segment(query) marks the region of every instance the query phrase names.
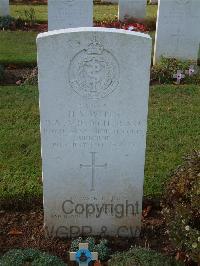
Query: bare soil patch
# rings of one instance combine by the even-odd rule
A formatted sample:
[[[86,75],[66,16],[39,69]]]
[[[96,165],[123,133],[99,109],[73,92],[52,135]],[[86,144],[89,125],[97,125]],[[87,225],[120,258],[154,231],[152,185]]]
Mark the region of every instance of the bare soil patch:
[[[56,255],[61,258],[70,265],[75,265],[69,262],[69,258],[68,254],[71,243],[71,239],[55,239],[45,238],[43,227],[43,212],[41,200],[29,200],[26,205],[23,201],[16,202],[13,206],[13,202],[8,202],[5,204],[1,204],[0,219],[0,256],[10,249],[19,248],[36,248],[40,250],[48,252],[53,255]],[[176,256],[177,253],[171,245],[166,232],[165,223],[158,202],[146,201],[143,208],[142,228],[141,237],[136,239],[132,238],[108,237],[109,247],[112,252],[128,250],[132,246],[137,246],[148,247],[171,256]],[[107,265],[106,261],[103,265]]]

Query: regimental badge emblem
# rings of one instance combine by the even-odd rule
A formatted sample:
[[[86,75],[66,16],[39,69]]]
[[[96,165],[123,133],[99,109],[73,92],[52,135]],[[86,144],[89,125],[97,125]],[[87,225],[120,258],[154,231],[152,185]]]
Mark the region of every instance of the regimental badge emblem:
[[[71,88],[78,94],[89,99],[100,99],[105,97],[112,93],[118,86],[119,82],[119,65],[116,59],[111,52],[105,49],[101,43],[94,38],[84,50],[82,50],[75,55],[71,61],[69,67],[69,80]]]

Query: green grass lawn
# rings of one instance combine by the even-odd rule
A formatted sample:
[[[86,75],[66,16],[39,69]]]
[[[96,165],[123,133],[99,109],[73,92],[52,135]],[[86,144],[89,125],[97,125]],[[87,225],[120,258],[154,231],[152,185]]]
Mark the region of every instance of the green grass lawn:
[[[13,63],[11,64],[32,65],[32,64],[36,65],[37,56],[36,55],[36,39],[37,33],[33,32],[11,31],[13,32],[7,31],[0,31],[0,64],[6,64]],[[24,10],[30,9],[31,7],[35,9],[37,21],[43,21],[43,22],[47,20],[47,5],[11,5],[11,15],[16,17],[20,16],[24,18]],[[94,16],[95,20],[111,20],[116,19],[118,9],[117,5],[94,5]],[[151,17],[155,17],[156,15],[157,6],[152,6],[148,5],[147,10],[147,16]]]
[[[7,63],[26,65],[36,65],[37,60],[36,43],[36,39],[37,33],[33,32],[15,31],[3,31],[1,32],[0,33],[0,64],[9,64]],[[153,38],[154,41],[154,34],[152,31],[150,34]]]
[[[36,64],[36,39],[37,33],[33,32],[28,32],[16,31],[12,32],[8,31],[4,31],[0,32],[0,63],[6,64],[10,63],[23,64]]]
[[[160,196],[163,192],[163,184],[169,177],[170,172],[181,163],[183,155],[191,151],[196,148],[200,148],[199,138],[200,130],[199,116],[200,110],[199,99],[200,101],[200,86],[191,85],[183,86],[175,86],[170,85],[151,87],[150,95],[147,147],[145,179],[145,184],[144,191],[146,196]],[[0,93],[1,97],[0,106],[0,119],[1,123],[0,132],[0,198],[11,198],[15,197],[20,198],[24,196],[42,196],[41,173],[40,148],[39,119],[38,106],[38,92],[37,87],[31,86],[24,86],[20,87],[14,86],[0,86]]]
[[[35,10],[36,20],[40,22],[46,22],[47,20],[47,5],[23,5],[19,4],[21,5],[11,5],[11,16],[16,17],[14,18],[20,17],[26,19],[26,17],[24,13],[24,10],[30,10],[30,8],[33,8]]]
[[[39,180],[41,176],[40,148],[39,139],[39,125],[38,102],[38,90],[34,87],[1,86],[0,91],[1,98],[0,105],[0,119],[1,123],[0,132],[0,158],[1,156],[0,165],[0,198],[19,196],[19,198],[25,195],[33,195],[33,196],[41,194],[41,188]]]
[[[15,17],[20,17],[25,18],[24,11],[25,10],[30,10],[30,8],[34,8],[36,16],[36,20],[40,22],[46,22],[47,20],[47,5],[11,5],[11,15]],[[118,6],[116,5],[94,5],[94,19],[95,21],[99,21],[106,20],[106,21],[115,20],[118,14]],[[157,6],[153,5],[148,5],[147,8],[147,17],[156,17],[157,10]]]

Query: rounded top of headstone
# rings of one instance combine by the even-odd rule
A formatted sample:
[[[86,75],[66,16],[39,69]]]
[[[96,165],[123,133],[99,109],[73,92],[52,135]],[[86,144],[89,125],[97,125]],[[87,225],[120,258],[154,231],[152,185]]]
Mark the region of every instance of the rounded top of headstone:
[[[109,33],[124,34],[137,37],[142,37],[145,39],[147,39],[152,40],[152,39],[149,34],[138,32],[121,29],[112,28],[94,27],[80,27],[78,28],[72,28],[56,30],[46,32],[38,34],[37,39],[37,41],[42,38],[52,37],[53,36],[65,34],[72,33],[79,33],[92,32],[96,32],[96,33],[100,32],[105,33]]]

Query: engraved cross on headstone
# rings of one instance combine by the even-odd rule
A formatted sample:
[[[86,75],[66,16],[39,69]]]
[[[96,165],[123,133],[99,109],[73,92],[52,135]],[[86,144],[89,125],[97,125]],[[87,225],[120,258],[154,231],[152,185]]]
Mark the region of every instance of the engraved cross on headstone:
[[[92,163],[87,165],[81,164],[80,163],[80,168],[84,167],[91,168],[92,170],[92,180],[91,187],[91,191],[94,191],[94,187],[95,175],[95,169],[98,168],[103,168],[101,167],[105,168],[107,167],[107,163],[106,163],[102,165],[100,165],[96,164],[96,152],[91,152],[92,158]]]

